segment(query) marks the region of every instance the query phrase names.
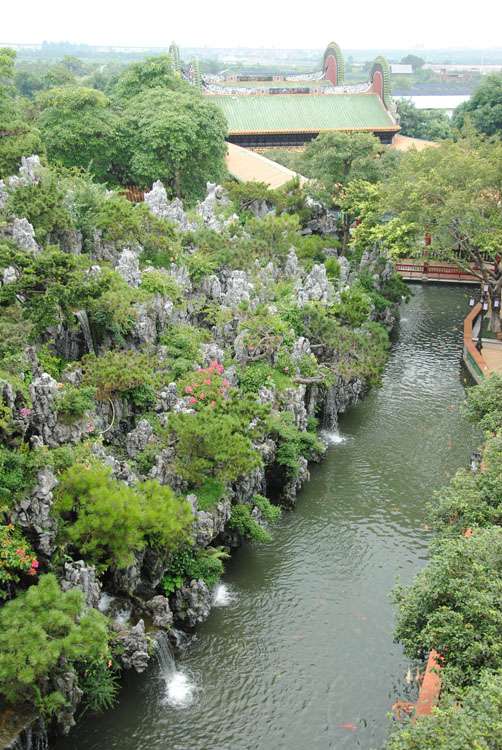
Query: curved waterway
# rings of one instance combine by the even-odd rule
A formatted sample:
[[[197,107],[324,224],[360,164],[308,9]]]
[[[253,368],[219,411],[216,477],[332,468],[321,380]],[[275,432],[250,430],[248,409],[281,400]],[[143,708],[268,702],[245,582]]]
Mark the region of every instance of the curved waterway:
[[[448,287],[414,287],[413,300],[402,308],[402,319],[381,386],[340,420],[340,438],[333,441],[324,462],[311,468],[312,477],[299,496],[296,509],[283,515],[270,545],[246,545],[233,556],[209,620],[199,627],[183,653],[177,656],[177,671],[160,672],[156,664],[143,676],[128,675],[118,706],[101,717],[86,717],[69,737],[56,743],[58,750],[320,750],[382,747],[389,729],[388,712],[395,699],[413,695],[408,662],[392,639],[393,609],[388,595],[398,578],[406,584],[425,563],[429,533],[425,525],[427,501],[458,467],[466,464],[477,437],[458,411],[464,395],[464,374],[461,364],[461,324],[467,308],[467,290]]]

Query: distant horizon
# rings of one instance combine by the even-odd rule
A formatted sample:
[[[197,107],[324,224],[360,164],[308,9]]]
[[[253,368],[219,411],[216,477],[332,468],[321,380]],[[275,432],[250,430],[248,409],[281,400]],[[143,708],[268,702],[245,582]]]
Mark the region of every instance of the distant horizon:
[[[15,47],[41,47],[45,45],[66,45],[78,47],[116,49],[147,50],[157,50],[167,49],[174,40],[181,49],[220,50],[242,50],[246,51],[255,50],[275,51],[314,52],[324,51],[328,43],[323,46],[308,47],[310,46],[250,45],[243,44],[229,45],[208,44],[202,45],[193,43],[187,44],[181,44],[175,39],[170,39],[165,42],[124,44],[116,42],[104,42],[96,43],[80,41],[76,41],[69,39],[43,39],[39,41],[0,41],[0,46]],[[403,45],[389,47],[381,46],[350,46],[344,47],[340,45],[342,52],[402,52],[415,53],[419,56],[428,52],[461,52],[465,51],[480,52],[502,52],[502,46],[457,45],[453,46],[417,46]]]

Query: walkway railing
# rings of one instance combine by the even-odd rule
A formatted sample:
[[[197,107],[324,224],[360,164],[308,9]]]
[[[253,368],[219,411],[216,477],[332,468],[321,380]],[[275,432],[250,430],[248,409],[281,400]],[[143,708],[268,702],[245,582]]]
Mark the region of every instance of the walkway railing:
[[[463,357],[465,364],[473,378],[479,383],[490,374],[490,369],[482,355],[475,346],[473,339],[473,327],[476,320],[481,315],[481,304],[477,303],[464,320],[464,334]]]
[[[478,284],[480,283],[479,279],[475,276],[467,271],[461,269],[453,264],[437,262],[431,263],[425,260],[419,260],[403,259],[395,263],[396,272],[404,279],[410,281],[444,282],[449,283]]]

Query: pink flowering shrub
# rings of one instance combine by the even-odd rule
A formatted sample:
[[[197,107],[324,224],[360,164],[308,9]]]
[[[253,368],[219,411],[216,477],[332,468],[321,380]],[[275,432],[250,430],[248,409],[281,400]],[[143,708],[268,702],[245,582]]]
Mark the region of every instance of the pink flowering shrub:
[[[224,367],[218,361],[212,361],[209,366],[187,374],[181,384],[183,393],[188,397],[188,403],[195,408],[201,408],[208,405],[213,409],[223,400],[227,398],[230,387],[228,379],[224,377]]]
[[[0,599],[8,598],[11,594],[12,585],[18,582],[23,574],[31,576],[35,576],[38,573],[39,563],[30,546],[19,531],[15,528],[13,524],[5,524],[0,526]]]

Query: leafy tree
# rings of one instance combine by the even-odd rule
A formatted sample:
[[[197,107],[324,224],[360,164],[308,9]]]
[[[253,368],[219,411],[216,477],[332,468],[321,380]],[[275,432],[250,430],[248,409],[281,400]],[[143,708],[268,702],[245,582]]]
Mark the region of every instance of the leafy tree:
[[[15,54],[14,50],[7,48],[0,48],[0,178],[10,175],[17,171],[22,156],[41,152],[41,143],[39,134],[26,119],[23,114],[20,102],[16,98],[14,83],[14,74]]]
[[[67,66],[61,63],[57,63],[49,67],[43,78],[45,88],[50,88],[68,85],[74,85],[76,81],[74,74],[69,70]]]
[[[490,136],[500,134],[502,130],[502,74],[494,74],[485,77],[469,101],[465,102],[458,107],[454,113],[453,122],[456,127],[462,128],[469,119],[476,129],[480,132]]]
[[[502,141],[488,142],[466,138],[454,143],[443,143],[440,147],[408,152],[402,157],[398,172],[382,186],[382,212],[392,212],[407,224],[415,224],[418,238],[427,231],[431,233],[433,242],[432,249],[458,265],[469,270],[488,286],[491,302],[500,297],[502,286],[502,274],[492,264],[502,245],[502,214],[500,210],[500,166],[502,162]],[[490,321],[492,330],[498,332],[501,328],[500,315],[492,303]]]
[[[447,115],[440,111],[428,110],[419,110],[411,100],[402,99],[397,101],[397,109],[401,131],[403,135],[421,139],[434,141],[447,139],[452,137],[451,121]]]
[[[121,132],[123,155],[127,179],[141,187],[147,187],[160,178],[173,195],[194,199],[204,193],[207,180],[217,181],[222,175],[224,165],[226,124],[223,115],[210,101],[210,97],[204,97],[196,92],[170,91],[156,87],[133,97],[124,111]]]
[[[54,686],[52,679],[65,669],[80,662],[102,662],[108,658],[108,636],[106,618],[94,609],[84,610],[82,592],[75,588],[63,594],[53,574],[41,576],[39,583],[5,604],[0,611],[0,693],[9,704],[30,703],[45,714],[52,714],[64,705],[65,698]]]
[[[371,182],[376,181],[379,175],[378,158],[383,151],[383,147],[377,138],[371,134],[361,133],[348,134],[344,133],[323,133],[307,145],[300,161],[300,169],[303,174],[320,180],[332,189],[338,184],[345,184],[354,179],[365,179]]]
[[[110,174],[112,167],[117,120],[109,105],[109,101],[104,94],[93,89],[73,86],[66,86],[52,89],[40,95],[38,101],[41,111],[38,122],[49,160],[67,167],[77,166],[89,169],[98,179],[105,180]]]
[[[418,69],[422,68],[425,63],[424,59],[416,55],[409,54],[401,59],[401,64],[406,64],[411,65],[414,71],[418,70]]]
[[[113,88],[113,97],[121,104],[148,90],[158,88],[164,92],[177,90],[188,91],[190,86],[176,73],[170,55],[161,55],[148,58],[146,60],[129,65],[119,77]]]
[[[496,433],[502,429],[502,376],[495,373],[489,378],[485,379],[477,386],[469,389],[464,407],[464,411],[467,417],[474,423],[478,424],[482,429],[491,433]]]

